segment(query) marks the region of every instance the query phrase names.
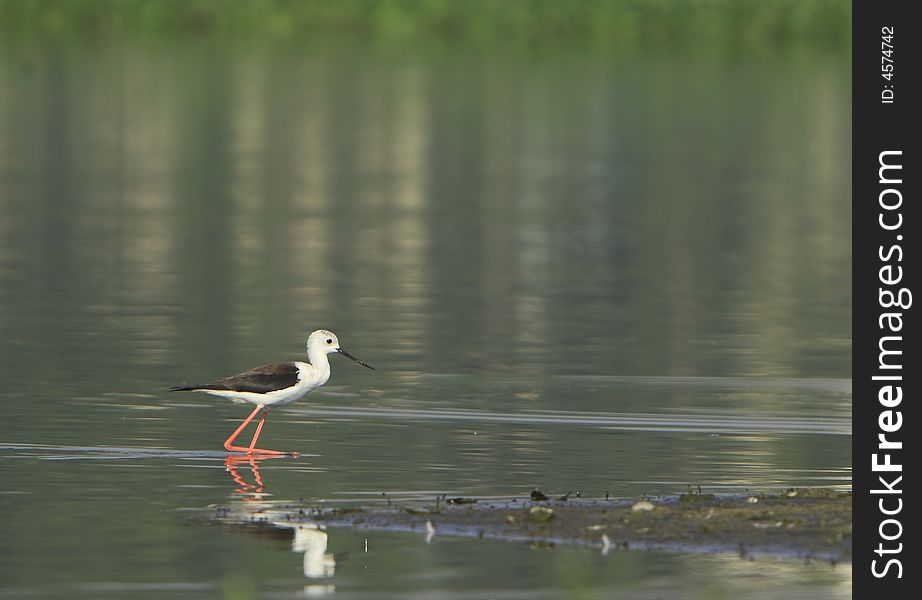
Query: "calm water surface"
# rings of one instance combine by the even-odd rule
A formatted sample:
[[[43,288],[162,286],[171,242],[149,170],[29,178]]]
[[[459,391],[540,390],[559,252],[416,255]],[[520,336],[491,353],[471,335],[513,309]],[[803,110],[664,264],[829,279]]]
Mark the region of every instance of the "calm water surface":
[[[342,597],[589,598],[849,597],[849,566],[720,556],[617,552],[586,548],[533,549],[521,544],[367,531],[254,531],[207,524],[216,504],[243,511],[265,502],[340,503],[427,502],[439,494],[519,498],[534,489],[596,497],[679,493],[698,485],[708,491],[769,491],[792,486],[850,487],[850,118],[848,58],[803,51],[786,54],[625,56],[603,51],[399,47],[327,42],[271,48],[212,43],[163,45],[141,41],[130,44],[4,44],[0,56],[0,372],[4,430],[0,447],[0,597],[289,597],[331,594]],[[376,373],[335,358],[331,383],[308,401],[273,411],[263,438],[267,447],[301,451],[300,459],[263,461],[258,492],[251,468],[228,469],[219,445],[248,410],[212,397],[164,393],[167,386],[216,378],[265,362],[299,358],[309,329],[331,327],[350,351],[380,369]]]

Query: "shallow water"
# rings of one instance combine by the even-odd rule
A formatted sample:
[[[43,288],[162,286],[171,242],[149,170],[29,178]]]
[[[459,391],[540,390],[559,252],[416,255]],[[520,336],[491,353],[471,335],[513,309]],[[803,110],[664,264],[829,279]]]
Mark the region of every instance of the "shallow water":
[[[526,496],[532,488],[595,497],[682,493],[692,486],[716,492],[811,486],[850,487],[850,349],[849,80],[847,58],[806,52],[721,58],[701,55],[633,57],[575,48],[558,54],[515,48],[489,56],[441,44],[424,53],[401,47],[319,41],[303,47],[245,48],[219,43],[160,45],[152,42],[43,45],[5,43],[0,58],[0,373],[5,430],[0,445],[0,597],[283,597],[331,593],[344,597],[587,598],[844,597],[850,594],[848,565],[660,553],[601,552],[586,548],[531,549],[524,544],[334,529],[326,532],[336,571],[326,578],[308,577],[292,539],[206,524],[206,507],[301,500],[307,504],[429,502],[440,494],[505,498]],[[248,410],[208,396],[165,393],[169,385],[219,377],[265,362],[299,358],[307,330],[333,328],[349,351],[379,368],[375,373],[335,359],[330,384],[304,402],[273,411],[264,434],[265,446],[302,452],[297,459],[264,461],[258,485],[249,469],[228,470],[220,444]]]

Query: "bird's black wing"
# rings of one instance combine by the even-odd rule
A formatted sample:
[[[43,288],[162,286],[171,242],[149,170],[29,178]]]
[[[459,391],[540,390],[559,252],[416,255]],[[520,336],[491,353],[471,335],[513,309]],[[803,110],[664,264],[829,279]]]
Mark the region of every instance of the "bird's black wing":
[[[169,391],[223,390],[230,391],[258,393],[263,394],[284,389],[295,386],[298,382],[299,369],[294,362],[261,366],[208,384],[189,386],[180,386],[172,387]]]

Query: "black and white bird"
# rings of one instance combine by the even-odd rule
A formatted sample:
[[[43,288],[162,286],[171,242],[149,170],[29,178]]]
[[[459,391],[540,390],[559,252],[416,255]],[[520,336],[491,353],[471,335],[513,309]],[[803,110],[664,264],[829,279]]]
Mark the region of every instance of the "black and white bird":
[[[227,398],[237,403],[249,403],[257,405],[254,410],[224,442],[224,447],[227,451],[267,455],[289,455],[295,453],[261,449],[255,447],[271,407],[289,404],[298,400],[326,383],[330,376],[329,354],[338,353],[370,369],[374,368],[358,359],[340,346],[337,336],[330,331],[321,329],[311,333],[307,342],[307,352],[308,362],[297,361],[261,366],[208,384],[172,387],[168,391],[199,391]],[[234,441],[260,411],[262,414],[253,437],[248,447],[234,445]]]

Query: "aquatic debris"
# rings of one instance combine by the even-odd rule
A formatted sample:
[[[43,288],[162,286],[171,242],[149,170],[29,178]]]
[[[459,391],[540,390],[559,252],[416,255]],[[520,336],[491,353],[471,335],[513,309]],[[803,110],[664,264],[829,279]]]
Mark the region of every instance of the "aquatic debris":
[[[412,507],[404,507],[403,510],[409,514],[418,515],[424,515],[439,514],[440,511],[436,510],[432,510],[424,508]]]
[[[692,503],[707,502],[715,500],[717,497],[713,494],[706,494],[684,493],[679,496],[679,501],[685,503]]]
[[[654,504],[645,500],[640,501],[632,505],[631,510],[633,512],[645,512],[654,510],[656,508]]]
[[[785,496],[792,498],[796,497],[805,498],[830,498],[840,494],[840,492],[830,488],[788,488],[785,492]]]
[[[534,501],[548,501],[549,497],[543,493],[540,489],[536,488],[530,493],[530,498]]]
[[[325,514],[333,516],[347,515],[361,513],[365,513],[366,509],[359,507],[355,507],[345,506],[343,507],[336,507],[324,510]]]
[[[547,522],[554,518],[555,514],[554,510],[550,508],[542,506],[533,506],[528,512],[528,520],[532,522],[538,522],[540,523]]]
[[[462,497],[456,497],[454,498],[450,498],[446,499],[446,502],[451,505],[468,505],[476,503],[477,499]]]
[[[716,499],[716,495],[709,493],[703,493],[700,486],[697,486],[696,490],[692,490],[690,485],[689,487],[689,491],[680,495],[679,497],[679,501],[685,503],[709,502]]]
[[[788,528],[792,528],[794,526],[793,523],[786,524],[782,521],[777,521],[773,523],[753,523],[753,526],[759,529],[778,528],[785,526],[785,524]]]

